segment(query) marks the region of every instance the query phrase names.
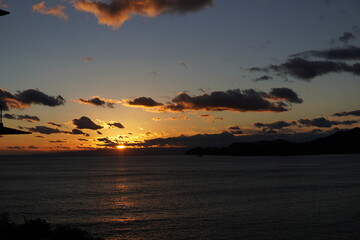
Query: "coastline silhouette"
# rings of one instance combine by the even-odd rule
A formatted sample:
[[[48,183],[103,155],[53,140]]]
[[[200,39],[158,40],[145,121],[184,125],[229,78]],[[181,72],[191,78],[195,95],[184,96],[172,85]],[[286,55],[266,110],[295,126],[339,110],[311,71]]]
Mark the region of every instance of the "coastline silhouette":
[[[248,156],[271,156],[294,155],[308,155],[331,154],[353,154],[360,153],[360,149],[358,146],[358,142],[360,138],[360,128],[354,128],[347,131],[341,131],[329,136],[323,138],[319,138],[312,141],[300,143],[292,142],[286,140],[280,139],[272,141],[242,142],[234,143],[227,147],[219,148],[204,148],[200,147],[191,149],[185,152],[186,155],[225,155]]]

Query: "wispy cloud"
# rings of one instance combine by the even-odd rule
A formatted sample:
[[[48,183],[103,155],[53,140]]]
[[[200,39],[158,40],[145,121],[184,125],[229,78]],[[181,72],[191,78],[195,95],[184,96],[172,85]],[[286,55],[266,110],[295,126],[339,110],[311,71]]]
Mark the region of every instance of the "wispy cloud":
[[[81,135],[88,136],[90,135],[78,129],[74,129],[71,131],[64,131],[57,128],[53,128],[44,126],[37,126],[35,127],[25,128],[28,130],[32,132],[48,135],[53,134],[59,134],[61,133],[75,135]]]
[[[188,67],[186,63],[182,61],[178,63],[183,66],[183,67],[187,69]]]
[[[62,133],[64,132],[60,130],[55,128],[52,128],[44,126],[35,126],[37,127],[25,128],[32,132],[34,132],[48,135],[51,134],[58,133]]]
[[[64,9],[65,11],[65,7],[61,5],[59,5],[52,7],[48,7],[45,5],[45,1],[43,1],[39,3],[32,6],[32,10],[35,12],[36,12],[47,15],[51,15],[59,18],[64,20],[68,20],[69,17],[65,14]]]
[[[320,118],[308,119],[302,119],[298,120],[298,122],[306,126],[324,128],[329,128],[333,126],[342,125],[352,125],[357,123],[360,122],[356,120],[338,121],[333,121],[326,119],[328,118],[321,117]]]
[[[316,77],[331,73],[337,73],[346,72],[351,73],[355,75],[360,75],[360,63],[348,64],[344,62],[326,61],[317,61],[307,60],[300,58],[292,58],[281,64],[277,65],[271,65],[267,67],[261,68],[250,68],[249,71],[256,71],[267,72],[272,71],[281,75],[286,76],[291,76],[298,79],[308,81]]]
[[[333,114],[333,116],[341,117],[346,116],[355,116],[360,117],[360,110],[353,110],[355,111],[341,112]]]
[[[214,123],[216,121],[220,121],[224,120],[223,117],[216,117],[210,114],[202,114],[197,117],[199,117],[206,121]]]
[[[58,127],[62,127],[62,124],[60,124],[52,122],[47,122],[47,124]]]
[[[71,100],[73,101],[82,104],[87,104],[97,106],[107,107],[110,108],[114,108],[114,105],[118,103],[121,103],[121,101],[110,99],[102,98],[98,96],[94,96],[89,99],[86,99],[80,98],[76,101],[77,100]]]
[[[258,128],[274,130],[274,129],[278,130],[281,129],[295,125],[296,125],[296,122],[294,121],[289,122],[285,121],[275,121],[277,122],[267,123],[262,123],[260,122],[254,123],[254,126]]]
[[[348,32],[343,32],[345,33],[341,36],[340,36],[338,40],[342,42],[347,44],[349,40],[355,39],[355,37],[352,33]]]
[[[40,121],[39,117],[35,116],[31,116],[26,114],[25,115],[21,115],[9,114],[7,113],[3,115],[4,118],[16,120],[24,120],[30,122],[35,122]]]
[[[248,69],[249,71],[256,72],[263,72],[268,73],[272,72],[280,76],[285,77],[290,76],[302,80],[309,81],[316,77],[331,73],[340,73],[345,72],[360,76],[360,63],[351,64],[344,61],[356,60],[360,60],[360,48],[353,46],[347,46],[342,48],[334,48],[322,50],[315,50],[307,51],[291,55],[286,61],[280,64],[272,64],[266,67],[253,67]],[[325,60],[309,60],[308,57],[322,58]]]
[[[0,0],[0,7],[5,8],[9,7],[7,6],[9,5],[5,4],[3,0]]]
[[[360,60],[360,48],[358,47],[349,45],[349,46],[342,47],[338,48],[332,48],[321,50],[312,50],[299,53],[291,55],[292,58],[297,57],[307,58],[312,57],[322,58],[330,60]]]
[[[93,60],[91,57],[83,57],[82,60],[84,62],[89,62]]]

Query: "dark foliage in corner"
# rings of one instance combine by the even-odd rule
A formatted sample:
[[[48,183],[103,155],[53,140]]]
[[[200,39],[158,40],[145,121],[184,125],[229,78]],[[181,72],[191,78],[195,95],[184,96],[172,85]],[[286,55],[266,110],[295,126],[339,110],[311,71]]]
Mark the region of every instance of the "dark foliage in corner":
[[[3,213],[0,217],[0,239],[13,240],[78,240],[103,240],[100,238],[94,237],[89,233],[76,227],[68,225],[52,225],[44,220],[42,219],[28,219],[24,218],[24,223],[18,224],[12,222],[7,213]]]

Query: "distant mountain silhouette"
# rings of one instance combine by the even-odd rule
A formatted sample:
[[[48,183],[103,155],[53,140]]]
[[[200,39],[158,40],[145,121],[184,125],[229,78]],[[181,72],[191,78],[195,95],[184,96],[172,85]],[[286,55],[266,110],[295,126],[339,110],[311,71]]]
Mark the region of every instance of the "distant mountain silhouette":
[[[343,154],[360,153],[359,140],[360,142],[360,128],[355,128],[347,131],[342,131],[326,137],[316,139],[310,142],[298,143],[288,141],[281,139],[270,141],[247,142],[241,143],[234,143],[227,147],[221,148],[194,148],[185,152],[186,155],[231,155],[254,156],[263,156],[300,155],[334,154]]]

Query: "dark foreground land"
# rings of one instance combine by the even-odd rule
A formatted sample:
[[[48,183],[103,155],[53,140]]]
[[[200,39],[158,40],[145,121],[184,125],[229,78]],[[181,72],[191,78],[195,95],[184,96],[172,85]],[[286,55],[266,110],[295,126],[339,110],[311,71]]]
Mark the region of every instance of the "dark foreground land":
[[[280,139],[272,141],[245,142],[243,143],[234,143],[227,147],[221,148],[203,148],[201,147],[188,150],[185,154],[188,155],[225,155],[248,156],[270,156],[293,155],[308,155],[331,154],[353,154],[360,153],[360,147],[359,143],[360,139],[360,128],[355,128],[348,131],[341,131],[327,137],[319,138],[309,142],[300,143],[292,142]]]
[[[78,228],[68,225],[53,225],[49,223],[42,219],[24,219],[24,223],[20,224],[17,224],[11,221],[8,214],[5,213],[0,216],[0,239],[9,240],[74,240],[103,240],[93,236],[89,233]]]

